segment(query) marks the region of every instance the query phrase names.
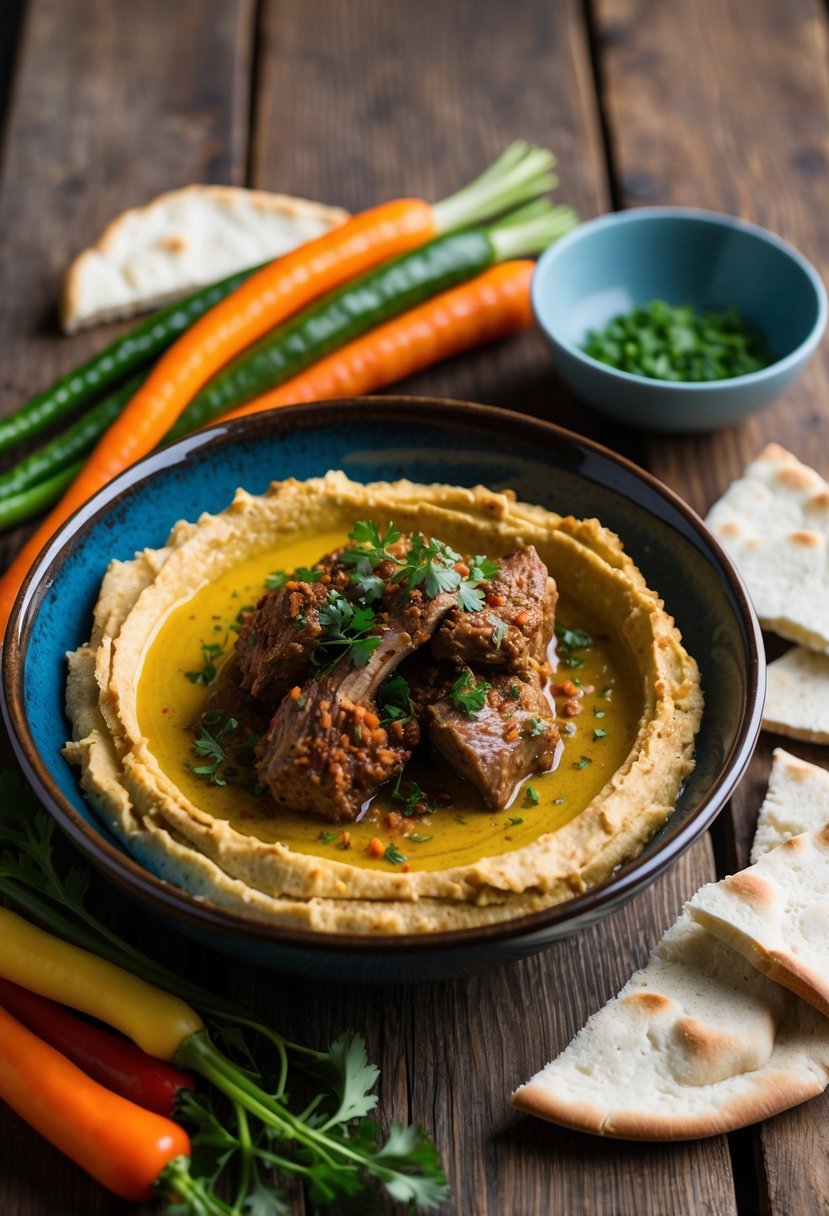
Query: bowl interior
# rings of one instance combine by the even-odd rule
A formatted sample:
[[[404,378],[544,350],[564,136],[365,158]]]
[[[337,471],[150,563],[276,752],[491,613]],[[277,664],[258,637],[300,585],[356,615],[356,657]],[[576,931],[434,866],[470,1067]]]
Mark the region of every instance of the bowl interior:
[[[4,653],[4,708],[18,755],[37,790],[83,848],[106,834],[80,792],[76,772],[59,754],[68,730],[64,712],[65,654],[89,637],[91,615],[101,577],[112,558],[129,559],[138,548],[162,545],[176,520],[223,509],[239,486],[261,493],[273,479],[311,477],[339,467],[355,480],[409,479],[516,489],[521,498],[567,515],[596,516],[619,535],[650,583],[663,596],[701,668],[706,704],[697,750],[697,764],[667,825],[640,858],[604,884],[608,899],[631,883],[652,877],[713,818],[747,762],[759,727],[759,632],[739,580],[698,519],[660,484],[602,449],[547,424],[486,407],[395,398],[296,408],[208,430],[148,459],[116,481],[76,515],[40,556],[11,622]],[[543,914],[550,921],[575,920],[606,897],[599,888]],[[370,950],[396,949],[399,943],[365,939]]]
[[[809,335],[822,316],[821,292],[814,273],[802,257],[772,235],[730,217],[642,210],[605,216],[574,231],[540,260],[534,287],[536,309],[543,324],[557,341],[576,349],[582,348],[590,330],[603,328],[612,318],[659,298],[675,305],[689,304],[700,310],[722,311],[733,305],[777,361],[792,353]]]

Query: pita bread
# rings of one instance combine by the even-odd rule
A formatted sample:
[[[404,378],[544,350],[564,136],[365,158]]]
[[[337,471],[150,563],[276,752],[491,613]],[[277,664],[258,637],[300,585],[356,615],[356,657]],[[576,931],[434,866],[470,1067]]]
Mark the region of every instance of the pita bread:
[[[530,1113],[578,1130],[628,1139],[679,1139],[723,1133],[769,1117],[822,1092],[829,1082],[829,1021],[791,992],[745,964],[757,961],[751,954],[736,954],[731,936],[723,932],[714,937],[685,911],[657,946],[645,967],[634,975],[616,998],[595,1015],[564,1052],[512,1095],[514,1105]],[[768,793],[761,808],[752,861],[767,853],[784,869],[794,849],[777,846],[829,820],[829,773],[776,749]],[[728,880],[698,892],[719,893]]]
[[[143,207],[128,210],[111,222],[95,244],[84,251],[71,263],[64,281],[60,309],[61,327],[68,334],[97,323],[134,316],[222,278],[275,257],[345,221],[348,212],[299,198],[236,187],[194,185],[161,195]]]
[[[829,1017],[829,830],[829,824],[819,830],[794,836],[764,855],[748,869],[698,891],[687,906],[693,919],[747,958],[759,970],[815,1006],[824,1016]]]
[[[767,853],[790,838],[806,831],[817,831],[829,822],[829,770],[806,762],[777,747],[773,754],[773,763],[766,796],[760,810],[750,859],[753,864]]]
[[[829,654],[820,654],[802,647],[794,647],[769,664],[767,671],[768,685],[763,717],[763,728],[789,737],[819,743],[829,743]]]
[[[829,653],[829,486],[823,478],[777,444],[769,444],[709,512],[706,522],[735,562],[746,584],[762,626],[818,652]]]
[[[596,1013],[560,1056],[514,1093],[512,1101],[517,1108],[577,1130],[626,1139],[677,1140],[720,1134],[774,1115],[823,1091],[829,1081],[829,1029],[823,1017],[762,976],[728,946],[714,939],[684,914],[660,942],[645,967],[631,978],[617,997]]]

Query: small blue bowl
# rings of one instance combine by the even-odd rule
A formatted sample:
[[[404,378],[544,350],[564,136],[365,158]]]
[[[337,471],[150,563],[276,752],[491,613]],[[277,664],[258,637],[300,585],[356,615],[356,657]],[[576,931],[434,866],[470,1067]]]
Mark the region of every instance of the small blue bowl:
[[[658,432],[701,432],[731,425],[775,398],[798,376],[817,347],[827,322],[827,293],[817,272],[802,255],[767,230],[727,215],[695,209],[645,208],[610,214],[585,223],[548,249],[538,262],[531,289],[535,315],[550,344],[558,372],[575,393],[597,411],[627,425]],[[602,330],[612,319],[656,299],[718,313],[732,306],[775,358],[773,363],[760,371],[730,379],[696,383],[665,382],[616,370],[583,352],[589,330]]]
[[[16,602],[6,633],[2,658],[3,712],[20,765],[44,804],[91,863],[145,911],[207,945],[255,963],[318,977],[364,982],[438,979],[518,959],[583,929],[612,912],[662,874],[717,816],[746,767],[760,730],[765,681],[761,633],[743,585],[723,550],[690,508],[648,474],[602,448],[547,423],[510,412],[467,403],[388,396],[297,406],[218,425],[186,438],[142,460],[103,489],[69,519],[40,553]],[[518,488],[525,499],[557,512],[597,517],[618,534],[651,585],[660,592],[700,666],[706,699],[695,764],[671,817],[638,857],[620,867],[603,883],[542,912],[491,925],[432,934],[384,935],[315,932],[269,924],[184,893],[131,858],[93,813],[80,788],[77,771],[60,755],[69,728],[64,714],[66,654],[87,638],[100,581],[111,559],[130,559],[138,548],[162,545],[175,521],[226,507],[239,484],[261,494],[273,478],[318,476],[338,467],[357,480],[395,479]]]

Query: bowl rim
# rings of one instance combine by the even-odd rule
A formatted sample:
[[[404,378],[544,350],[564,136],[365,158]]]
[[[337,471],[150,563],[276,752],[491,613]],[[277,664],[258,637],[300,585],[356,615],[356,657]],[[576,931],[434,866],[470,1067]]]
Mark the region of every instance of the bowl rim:
[[[77,510],[46,543],[32,565],[13,606],[2,650],[2,710],[17,759],[40,801],[89,861],[132,898],[139,898],[157,913],[201,931],[211,931],[258,946],[380,957],[405,949],[417,952],[456,951],[539,934],[564,922],[586,917],[606,903],[610,912],[664,873],[713,822],[747,767],[760,732],[765,685],[762,633],[745,586],[727,554],[693,509],[650,473],[598,443],[549,422],[501,408],[450,399],[391,395],[342,399],[287,407],[212,426],[147,456],[114,479]],[[603,882],[570,899],[540,911],[481,926],[445,931],[398,934],[343,933],[282,926],[196,897],[156,876],[104,835],[108,829],[90,825],[63,796],[35,742],[24,711],[23,680],[27,642],[41,602],[78,541],[113,505],[136,493],[157,472],[184,462],[194,453],[248,440],[265,431],[314,430],[358,417],[360,422],[399,420],[402,410],[417,411],[431,423],[477,421],[509,442],[517,431],[543,448],[545,440],[607,460],[672,505],[717,560],[738,608],[747,644],[747,690],[733,744],[723,761],[719,775],[690,819],[653,854],[640,854]]]
[[[582,223],[553,244],[539,257],[531,284],[531,302],[536,321],[550,342],[586,368],[601,372],[652,393],[668,391],[696,395],[760,384],[784,374],[810,355],[822,338],[829,316],[829,301],[823,280],[811,262],[797,249],[775,233],[757,224],[729,214],[701,208],[656,206],[634,208],[608,213]],[[647,223],[656,220],[678,220],[739,231],[777,249],[791,260],[801,271],[813,290],[818,313],[809,331],[791,351],[764,368],[738,376],[700,382],[660,380],[615,368],[594,358],[558,333],[542,303],[543,283],[557,260],[573,246],[605,229],[631,224]]]

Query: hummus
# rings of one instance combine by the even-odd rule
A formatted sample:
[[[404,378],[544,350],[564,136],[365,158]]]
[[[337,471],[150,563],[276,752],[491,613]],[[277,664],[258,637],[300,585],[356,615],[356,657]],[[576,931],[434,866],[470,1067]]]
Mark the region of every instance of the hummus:
[[[197,897],[283,925],[334,932],[396,933],[442,931],[481,925],[541,910],[604,880],[617,865],[635,857],[668,816],[691,769],[702,704],[698,670],[662,603],[612,534],[595,519],[581,521],[516,501],[514,493],[400,482],[360,485],[332,472],[321,479],[274,483],[263,497],[240,490],[224,512],[176,524],[165,547],[112,563],[102,582],[90,640],[69,656],[67,711],[73,727],[64,755],[80,767],[83,790],[110,828],[147,869]],[[573,660],[555,671],[562,739],[555,769],[524,781],[505,810],[466,807],[462,788],[440,788],[440,800],[401,835],[387,825],[402,820],[384,810],[412,800],[418,787],[410,775],[360,822],[345,828],[270,805],[225,757],[222,730],[208,700],[233,652],[234,632],[263,591],[268,572],[308,565],[344,541],[358,519],[438,538],[459,552],[499,558],[532,544],[558,586],[559,658]],[[593,645],[578,651],[584,632]],[[197,722],[211,725],[196,737]]]

